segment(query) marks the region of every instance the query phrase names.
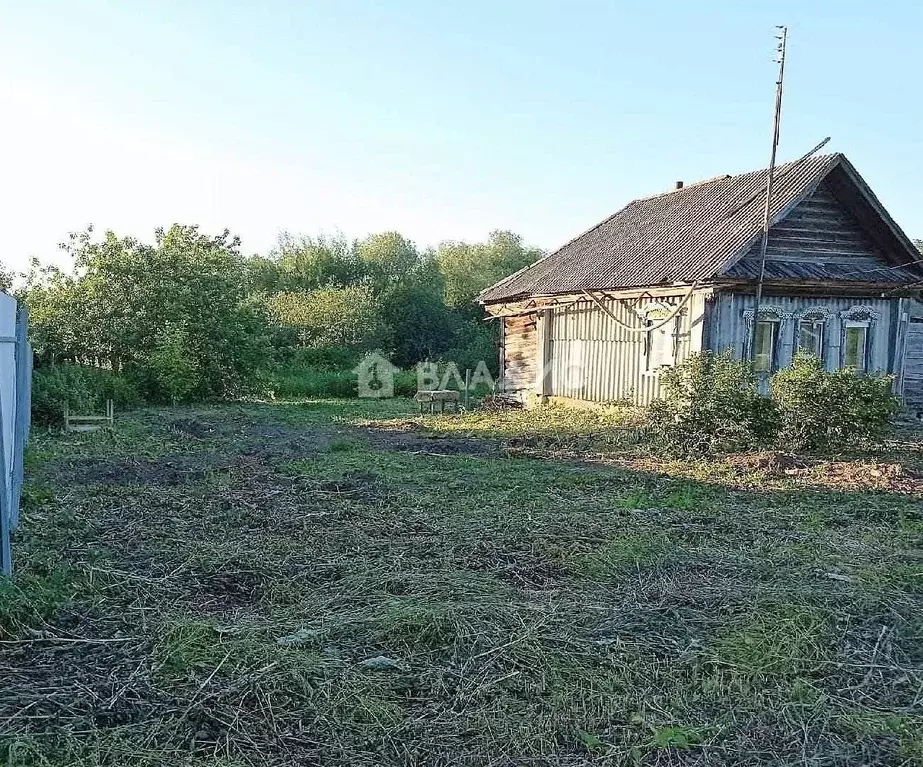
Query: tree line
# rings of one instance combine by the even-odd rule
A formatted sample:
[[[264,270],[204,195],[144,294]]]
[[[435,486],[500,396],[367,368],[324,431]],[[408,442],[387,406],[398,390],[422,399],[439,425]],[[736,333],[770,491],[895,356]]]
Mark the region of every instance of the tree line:
[[[71,234],[63,246],[73,264],[68,270],[34,261],[16,295],[29,307],[37,376],[46,375],[50,398],[61,398],[77,379],[96,382],[97,390],[117,390],[118,397],[161,403],[230,396],[271,385],[273,375],[292,366],[349,367],[365,352],[378,349],[406,368],[424,360],[452,359],[464,365],[496,361],[496,326],[486,322],[474,299],[483,288],[543,256],[540,250],[526,246],[518,235],[505,231],[494,231],[484,243],[449,242],[423,250],[398,232],[386,232],[351,241],[344,236],[281,235],[275,248],[266,255],[243,255],[240,240],[226,231],[212,236],[193,226],[175,225],[156,231],[152,243],[108,231],[97,237],[92,229]]]

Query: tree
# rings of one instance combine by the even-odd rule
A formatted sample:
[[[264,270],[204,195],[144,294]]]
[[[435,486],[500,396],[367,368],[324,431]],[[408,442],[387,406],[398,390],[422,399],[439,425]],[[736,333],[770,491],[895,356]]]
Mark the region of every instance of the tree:
[[[0,291],[9,293],[12,292],[13,282],[16,275],[5,263],[0,262]]]
[[[395,287],[383,298],[381,307],[382,317],[390,335],[389,347],[393,350],[395,363],[403,366],[412,365],[422,360],[436,359],[453,344],[456,321],[445,305],[439,285],[421,281],[415,283],[411,282]]]
[[[302,345],[313,348],[336,347],[373,347],[381,342],[381,324],[376,300],[368,286],[362,284],[343,287],[330,286],[302,292],[290,291],[277,293],[267,300],[268,315],[275,324],[295,330]]]
[[[362,281],[364,277],[363,265],[350,244],[342,235],[331,237],[320,235],[316,237],[298,236],[283,231],[279,238],[277,246],[271,257],[276,263],[280,279],[280,288],[285,290],[304,291],[329,286],[341,287]]]
[[[445,297],[448,305],[470,316],[478,315],[480,311],[475,304],[476,297],[485,288],[541,258],[544,254],[541,250],[524,246],[520,236],[507,231],[493,231],[486,243],[447,242],[440,245],[435,256],[445,279]]]
[[[247,298],[247,264],[238,251],[239,241],[227,231],[213,237],[201,234],[195,226],[173,225],[169,230],[156,230],[154,244],[143,243],[131,237],[120,238],[110,231],[98,242],[90,230],[72,235],[64,247],[75,260],[72,274],[34,264],[23,295],[31,313],[39,361],[71,360],[128,372],[153,399],[174,398],[178,391],[166,391],[157,366],[168,361],[173,370],[179,370],[178,350],[182,350],[185,375],[196,384],[183,394],[202,397],[227,395],[241,388],[265,359],[264,324],[257,306]]]
[[[424,262],[414,244],[395,231],[371,235],[355,244],[355,253],[370,282],[379,294],[398,285],[404,284],[418,277]]]

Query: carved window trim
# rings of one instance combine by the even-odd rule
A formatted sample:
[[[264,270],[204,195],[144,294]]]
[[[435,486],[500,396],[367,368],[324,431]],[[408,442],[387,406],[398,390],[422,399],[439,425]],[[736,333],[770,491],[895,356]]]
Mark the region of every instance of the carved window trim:
[[[833,316],[834,311],[826,306],[817,306],[804,308],[794,313],[794,318],[799,321],[810,319],[817,319],[826,322]]]
[[[660,301],[654,301],[635,308],[635,312],[638,317],[643,320],[649,320],[651,314],[660,313],[668,315],[676,309],[676,305],[671,305]],[[666,317],[661,317],[658,319],[663,319]]]
[[[769,370],[757,373],[757,375],[763,377],[771,375],[778,368],[784,327],[792,319],[792,312],[776,305],[760,305],[759,310],[758,322],[774,322],[778,325],[772,332],[772,344]],[[753,330],[754,318],[756,313],[755,308],[750,308],[743,311],[743,317],[745,321],[746,335],[743,346],[744,359],[749,359],[751,355],[751,346],[753,342]]]
[[[840,368],[851,367],[860,372],[865,373],[871,369],[871,365],[874,342],[872,330],[873,324],[881,320],[881,312],[868,305],[855,305],[839,313],[841,318],[841,341]],[[862,351],[862,364],[858,366],[847,366],[847,337],[850,329],[860,328],[864,329],[864,343]]]
[[[794,353],[796,354],[802,351],[801,342],[801,325],[806,322],[818,323],[822,325],[820,337],[819,352],[816,357],[821,361],[825,360],[829,343],[829,322],[835,311],[826,306],[811,306],[799,310],[794,313],[793,318],[795,324],[793,341]]]
[[[847,309],[839,312],[840,318],[845,321],[860,323],[870,324],[881,320],[881,312],[868,305],[855,305]]]
[[[792,312],[777,306],[769,305],[762,305],[759,310],[759,320],[764,321],[776,321],[783,324],[792,318]],[[754,307],[743,311],[743,317],[748,327],[752,326],[755,313]]]

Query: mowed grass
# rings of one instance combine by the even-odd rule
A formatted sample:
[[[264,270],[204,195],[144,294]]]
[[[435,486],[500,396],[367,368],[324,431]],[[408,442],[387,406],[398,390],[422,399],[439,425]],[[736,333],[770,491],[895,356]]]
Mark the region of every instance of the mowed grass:
[[[680,465],[637,452],[607,453],[599,432],[619,424],[593,414],[503,413],[415,418],[412,403],[335,401],[150,410],[123,417],[113,432],[84,435],[35,434],[14,580],[0,587],[0,755],[10,765],[246,765],[921,764],[923,757],[923,561],[920,482],[906,475],[869,487],[823,480],[823,465],[792,475],[721,462]],[[555,457],[542,457],[541,444],[553,435]],[[848,463],[860,473],[880,456]]]

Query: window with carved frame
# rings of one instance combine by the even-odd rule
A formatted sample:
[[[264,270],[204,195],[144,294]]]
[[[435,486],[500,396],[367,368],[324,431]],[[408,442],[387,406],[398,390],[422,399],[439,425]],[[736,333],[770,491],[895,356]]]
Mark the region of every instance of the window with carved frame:
[[[842,367],[851,369],[858,372],[868,372],[871,367],[873,344],[873,326],[881,317],[880,313],[870,306],[860,305],[851,308],[840,313],[842,325],[842,342],[841,361]]]

